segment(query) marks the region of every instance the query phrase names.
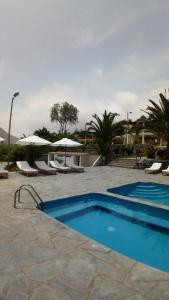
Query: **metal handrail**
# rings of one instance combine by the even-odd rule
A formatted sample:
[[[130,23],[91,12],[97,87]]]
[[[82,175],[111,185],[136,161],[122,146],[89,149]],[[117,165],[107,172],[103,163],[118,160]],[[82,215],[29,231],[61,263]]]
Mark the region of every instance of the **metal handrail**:
[[[24,184],[20,186],[20,190],[21,189],[24,187],[30,187],[36,195],[42,204],[43,202],[43,200],[42,199],[32,185],[28,184]]]
[[[37,192],[33,187],[32,185],[28,184],[24,185],[26,184],[24,184],[20,186],[16,191],[14,195],[14,208],[16,208],[17,201],[18,199],[18,203],[21,203],[20,199],[21,195],[21,191],[24,190],[26,190],[32,198],[36,204],[39,209],[40,209],[40,207],[39,203],[36,198],[37,196],[38,199],[39,199],[40,203],[43,203],[43,200],[42,199]],[[32,191],[30,191],[30,187],[31,189]],[[33,190],[34,194],[32,193]],[[35,198],[35,194],[36,196],[36,197]]]

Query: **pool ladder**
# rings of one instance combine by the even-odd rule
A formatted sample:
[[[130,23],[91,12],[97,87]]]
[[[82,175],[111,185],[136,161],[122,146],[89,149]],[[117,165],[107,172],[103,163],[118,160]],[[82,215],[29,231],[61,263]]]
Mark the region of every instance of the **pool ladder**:
[[[16,191],[14,195],[14,208],[17,208],[17,202],[20,203],[22,202],[20,201],[21,195],[21,191],[24,190],[28,192],[31,197],[34,201],[37,206],[37,208],[41,209],[40,204],[44,203],[42,199],[37,192],[33,186],[29,184],[24,184],[20,186]]]

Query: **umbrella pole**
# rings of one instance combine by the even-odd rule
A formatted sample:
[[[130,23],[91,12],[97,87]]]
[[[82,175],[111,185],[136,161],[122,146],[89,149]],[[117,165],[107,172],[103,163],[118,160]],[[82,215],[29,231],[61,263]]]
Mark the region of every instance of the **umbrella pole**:
[[[64,165],[66,166],[66,146],[65,149],[65,161]]]

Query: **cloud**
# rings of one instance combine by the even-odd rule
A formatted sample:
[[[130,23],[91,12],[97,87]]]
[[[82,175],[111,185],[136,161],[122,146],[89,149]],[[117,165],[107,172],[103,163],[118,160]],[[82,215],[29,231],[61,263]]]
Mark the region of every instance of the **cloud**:
[[[67,101],[77,106],[80,112],[78,126],[84,126],[85,122],[90,120],[94,113],[101,115],[105,109],[119,113],[121,118],[126,117],[126,112],[131,110],[133,119],[141,114],[140,109],[146,107],[148,99],[152,98],[158,101],[158,93],[169,87],[168,81],[169,75],[168,67],[169,61],[168,54],[169,48],[168,35],[169,17],[168,19],[169,2],[164,0],[144,0],[140,1],[130,0],[108,0],[104,1],[96,0],[90,1],[74,0],[70,1],[62,0],[35,1],[31,0],[7,0],[0,3],[0,29],[1,43],[0,74],[1,86],[0,97],[1,107],[0,126],[8,128],[9,112],[9,103],[3,99],[10,99],[11,91],[20,90],[20,96],[14,104],[12,124],[12,131],[18,135],[29,133],[40,127],[45,126],[51,130],[56,130],[57,126],[49,121],[50,108],[54,103]]]
[[[131,107],[133,108],[136,104],[138,101],[138,95],[135,94],[131,92],[117,92],[115,95],[115,100],[119,105],[119,106],[123,108],[123,110],[127,110]]]
[[[0,60],[0,79],[4,77],[5,71],[6,63],[3,59],[1,62]]]
[[[72,48],[92,48],[97,46],[114,35],[115,35],[120,31],[124,29],[129,25],[134,24],[138,20],[153,14],[160,11],[164,11],[169,9],[169,5],[167,1],[149,0],[150,1],[143,0],[139,2],[134,0],[127,0],[125,6],[123,0],[111,0],[104,2],[100,2],[96,1],[90,2],[90,11],[88,1],[81,3],[83,8],[79,10],[80,21],[79,23],[79,18],[75,17],[72,23],[69,28],[69,32],[67,34],[70,38]]]
[[[18,102],[15,103],[13,118],[13,129],[19,136],[23,133],[30,134],[35,130],[44,126],[53,131],[58,131],[58,126],[54,123],[50,123],[50,110],[54,103],[67,101],[77,107],[79,111],[79,123],[69,129],[73,130],[77,127],[80,128],[84,128],[86,122],[91,121],[92,115],[96,113],[101,116],[105,110],[115,112],[120,114],[119,120],[127,117],[126,116],[127,112],[132,111],[132,120],[138,117],[142,114],[141,109],[145,109],[148,103],[148,99],[151,98],[158,102],[159,97],[158,94],[163,91],[167,83],[166,81],[162,82],[159,81],[155,83],[148,89],[142,93],[142,94],[130,91],[118,91],[113,93],[99,101],[97,97],[91,98],[82,87],[73,86],[69,84],[56,82],[41,89],[38,93],[27,96],[24,100],[22,104]],[[100,91],[102,88],[100,85]]]
[[[101,68],[96,68],[94,71],[95,75],[100,78],[103,76],[103,69]]]

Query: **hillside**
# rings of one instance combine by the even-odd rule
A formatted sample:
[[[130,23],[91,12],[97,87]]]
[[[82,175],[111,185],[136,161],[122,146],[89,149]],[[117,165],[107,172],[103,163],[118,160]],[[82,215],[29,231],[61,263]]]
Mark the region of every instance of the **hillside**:
[[[3,128],[0,128],[0,137],[1,137],[5,139],[4,144],[7,144],[8,134]],[[11,134],[10,142],[11,144],[15,144],[15,143],[18,139],[18,138],[12,135]]]

